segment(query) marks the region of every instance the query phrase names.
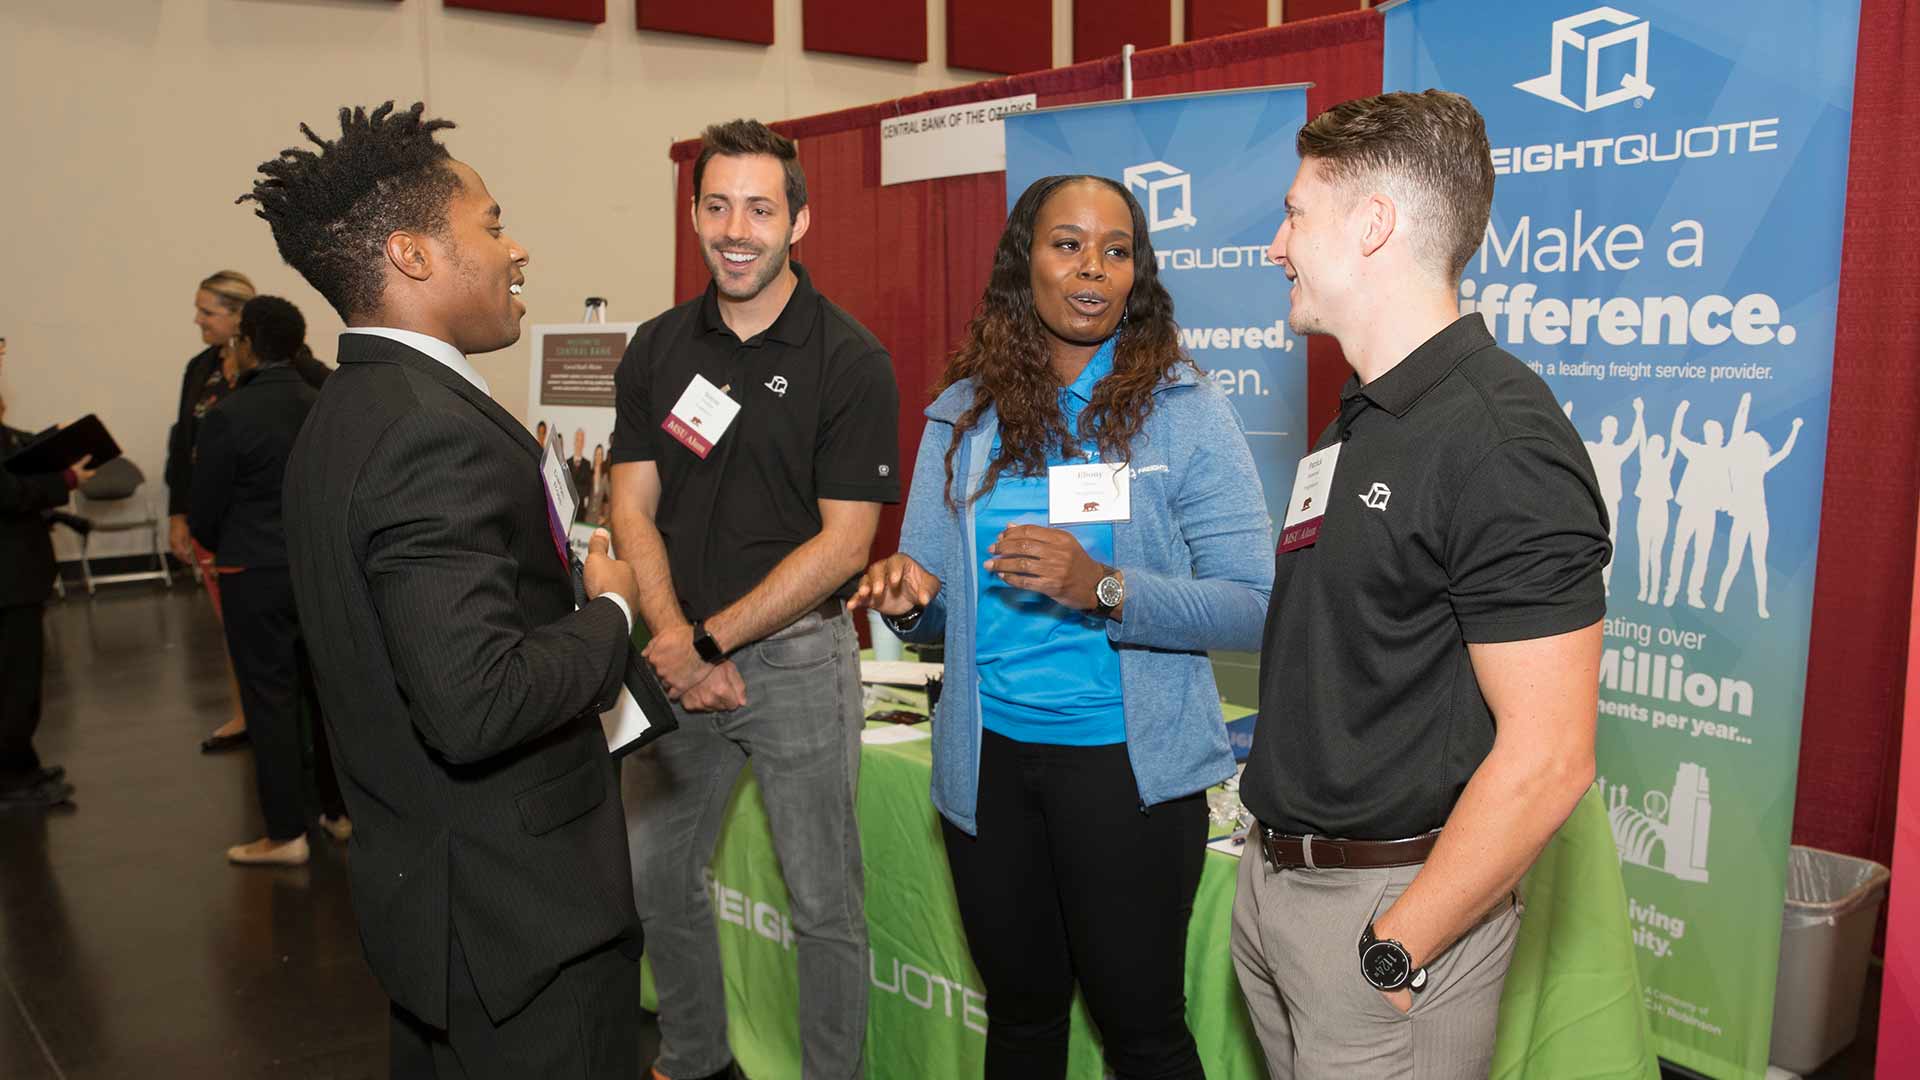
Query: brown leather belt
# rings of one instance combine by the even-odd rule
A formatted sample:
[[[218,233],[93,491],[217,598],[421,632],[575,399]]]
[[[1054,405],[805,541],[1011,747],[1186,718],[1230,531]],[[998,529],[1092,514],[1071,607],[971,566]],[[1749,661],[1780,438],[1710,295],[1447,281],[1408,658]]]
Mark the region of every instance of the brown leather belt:
[[[1426,861],[1439,836],[1438,830],[1416,837],[1387,841],[1342,840],[1310,835],[1305,836],[1284,834],[1263,825],[1256,825],[1262,853],[1274,869],[1308,868],[1313,869],[1347,868],[1352,869],[1386,868],[1419,864]]]

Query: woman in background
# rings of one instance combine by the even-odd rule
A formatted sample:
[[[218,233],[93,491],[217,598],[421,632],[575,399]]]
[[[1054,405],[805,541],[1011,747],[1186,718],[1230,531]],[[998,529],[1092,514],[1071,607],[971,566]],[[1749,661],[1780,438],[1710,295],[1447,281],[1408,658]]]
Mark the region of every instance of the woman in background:
[[[221,270],[200,281],[194,296],[195,321],[205,347],[188,361],[169,441],[165,477],[168,486],[169,546],[180,563],[197,568],[217,619],[222,617],[219,581],[210,553],[193,542],[188,523],[196,440],[203,415],[233,391],[238,375],[230,345],[238,331],[241,309],[257,293],[249,278],[236,270]],[[203,754],[233,749],[247,743],[247,731],[238,687],[229,664],[232,710],[229,720],[200,743]]]

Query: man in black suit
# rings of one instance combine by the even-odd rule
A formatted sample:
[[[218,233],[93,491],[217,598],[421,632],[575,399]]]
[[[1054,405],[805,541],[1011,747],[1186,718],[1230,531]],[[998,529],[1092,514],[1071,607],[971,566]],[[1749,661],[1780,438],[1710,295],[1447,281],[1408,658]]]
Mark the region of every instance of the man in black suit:
[[[504,348],[518,339],[525,251],[504,234],[499,207],[474,169],[451,158],[433,135],[449,122],[381,108],[341,110],[342,135],[282,154],[263,165],[252,194],[283,255],[345,320],[336,368],[295,445],[287,473],[285,507],[293,585],[314,662],[355,837],[350,864],[365,955],[391,999],[394,1076],[633,1078],[638,1072],[638,922],[633,907],[620,790],[596,714],[618,700],[638,595],[633,572],[596,536],[583,571],[584,603],[552,534],[537,447],[522,425],[494,402],[465,355]]]
[[[225,615],[223,622],[256,763],[256,784],[268,835],[227,849],[228,860],[240,865],[299,865],[308,861],[305,749],[301,723],[302,705],[315,720],[321,825],[342,840],[350,831],[319,720],[320,712],[301,636],[289,572],[282,518],[282,488],[291,446],[318,396],[294,363],[303,346],[306,322],[296,306],[279,297],[258,295],[243,307],[233,346],[237,388],[202,417],[195,447],[195,480],[189,498],[189,528],[196,543],[214,554],[215,572],[221,573]]]
[[[56,565],[45,512],[65,505],[71,491],[93,474],[86,463],[64,472],[17,475],[0,467],[0,806],[51,807],[71,799],[74,788],[64,780],[64,768],[44,765],[38,757],[32,741],[41,717],[44,652],[43,606],[52,594]],[[0,458],[11,456],[34,436],[0,423]],[[5,401],[0,398],[0,421],[5,417]]]

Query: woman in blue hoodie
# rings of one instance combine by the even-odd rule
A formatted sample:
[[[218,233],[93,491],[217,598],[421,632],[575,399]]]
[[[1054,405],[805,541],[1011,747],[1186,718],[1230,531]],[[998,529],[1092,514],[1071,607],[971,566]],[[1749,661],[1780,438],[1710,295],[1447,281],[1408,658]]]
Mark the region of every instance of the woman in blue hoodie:
[[[933,789],[964,927],[988,996],[987,1076],[1052,1077],[1066,1074],[1069,1011],[1076,980],[1101,1031],[1110,1067],[1121,1077],[1201,1077],[1201,1065],[1184,1014],[1185,935],[1202,867],[1208,814],[1203,791],[1234,771],[1207,650],[1253,650],[1259,645],[1274,565],[1270,523],[1243,429],[1221,390],[1180,351],[1171,297],[1160,282],[1143,211],[1124,187],[1102,177],[1054,176],[1035,182],[1016,203],[1000,240],[986,294],[927,414],[898,553],[869,568],[855,602],[877,608],[907,642],[945,642],[945,687],[934,723]]]

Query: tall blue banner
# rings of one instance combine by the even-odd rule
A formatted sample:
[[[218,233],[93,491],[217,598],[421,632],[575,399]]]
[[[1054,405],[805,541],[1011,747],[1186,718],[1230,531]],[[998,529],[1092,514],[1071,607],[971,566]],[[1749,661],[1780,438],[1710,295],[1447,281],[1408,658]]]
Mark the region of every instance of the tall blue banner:
[[[1858,18],[1857,3],[1753,0],[1732,7],[1679,0],[1632,0],[1626,9],[1573,0],[1409,0],[1386,11],[1385,90],[1441,88],[1468,95],[1485,116],[1498,180],[1487,238],[1460,283],[1462,309],[1481,313],[1498,340],[1546,377],[1584,438],[1616,529],[1601,679],[1599,773],[1620,855],[1653,1031],[1661,1056],[1714,1077],[1762,1077],[1766,1066],[1800,733],[1827,427]]]
[[[1052,174],[1083,173],[1111,178],[1129,188],[1146,212],[1160,275],[1173,298],[1183,346],[1233,402],[1245,428],[1273,520],[1290,494],[1294,467],[1306,448],[1306,343],[1287,329],[1287,282],[1264,255],[1282,219],[1285,192],[1297,167],[1293,138],[1305,121],[1305,89],[1285,87],[1112,102],[1009,115],[1005,120],[1008,209],[1033,181]]]

